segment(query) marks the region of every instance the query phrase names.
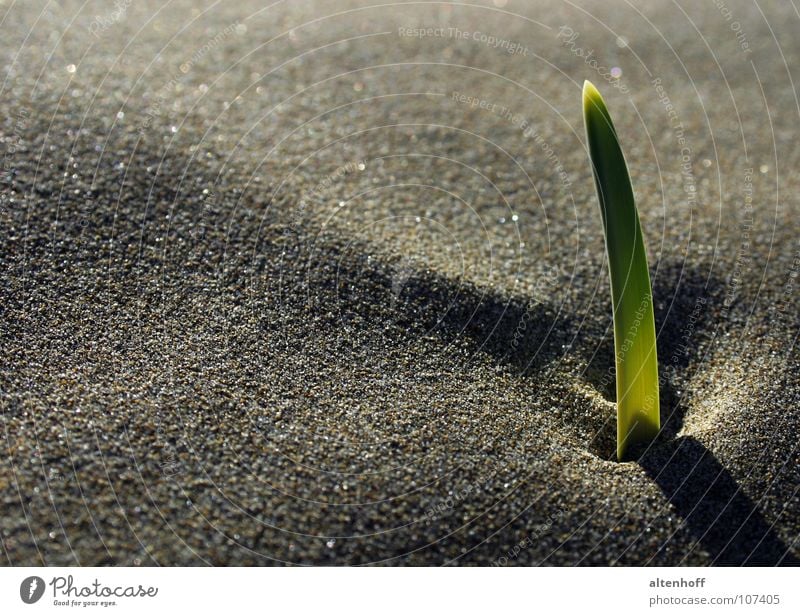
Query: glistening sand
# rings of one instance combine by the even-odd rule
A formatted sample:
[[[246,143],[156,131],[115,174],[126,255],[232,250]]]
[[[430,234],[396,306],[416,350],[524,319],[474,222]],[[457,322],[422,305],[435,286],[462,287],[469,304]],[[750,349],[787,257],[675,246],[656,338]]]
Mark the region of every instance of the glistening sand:
[[[800,16],[792,4],[725,0],[728,14],[707,3],[550,2],[522,5],[402,4],[369,8],[366,2],[257,3],[132,2],[122,10],[101,2],[2,6],[2,224],[0,520],[3,562],[13,565],[176,564],[787,564],[800,558],[798,309],[800,152],[797,148]],[[614,420],[610,302],[599,213],[583,138],[579,92],[586,77],[605,93],[630,165],[650,255],[659,333],[664,434],[637,462],[612,461]],[[585,62],[590,49],[600,66],[622,68],[623,93]],[[444,27],[425,40],[401,34],[399,28]],[[509,42],[498,48],[475,31]]]

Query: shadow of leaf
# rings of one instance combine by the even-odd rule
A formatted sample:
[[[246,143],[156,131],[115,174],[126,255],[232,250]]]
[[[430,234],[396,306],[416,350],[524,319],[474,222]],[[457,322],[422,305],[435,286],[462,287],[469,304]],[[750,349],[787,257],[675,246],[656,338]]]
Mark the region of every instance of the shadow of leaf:
[[[689,530],[710,554],[715,565],[795,565],[800,564],[758,510],[757,505],[745,494],[732,476],[709,450],[693,437],[684,436],[651,447],[639,460],[640,465],[661,490],[683,520]]]
[[[471,341],[474,351],[490,353],[498,362],[514,366],[523,377],[563,357],[575,324],[545,302],[523,297],[505,297],[477,287],[403,265],[399,274],[375,258],[343,260],[349,266],[325,273],[323,267],[314,268],[313,284],[319,298],[326,289],[342,314],[355,313],[370,322],[379,322],[381,332],[395,328],[407,335],[439,335],[446,344],[464,336]],[[678,436],[686,409],[670,377],[661,384],[663,428],[659,439],[648,447],[638,462],[651,480],[656,483],[695,538],[710,554],[715,564],[736,565],[799,564],[793,555],[714,454],[692,436]],[[714,283],[701,274],[688,272],[681,266],[661,268],[655,292],[658,296],[671,298],[656,306],[656,320],[659,331],[659,355],[670,375],[680,373],[699,352],[696,338],[710,326],[706,304],[714,303]],[[573,345],[571,351],[587,364],[613,362],[613,340],[610,336],[600,346],[600,353],[592,344]],[[603,459],[614,459],[613,421],[605,438],[600,438],[589,448]],[[374,301],[364,302],[363,297],[373,297]]]

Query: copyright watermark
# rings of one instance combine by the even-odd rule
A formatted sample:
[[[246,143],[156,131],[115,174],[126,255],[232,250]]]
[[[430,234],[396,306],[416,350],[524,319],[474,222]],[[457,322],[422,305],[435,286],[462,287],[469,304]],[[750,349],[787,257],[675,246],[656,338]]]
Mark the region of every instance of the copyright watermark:
[[[477,42],[494,49],[500,49],[509,55],[516,55],[527,56],[529,52],[528,48],[520,43],[478,31],[468,31],[453,27],[398,27],[398,37],[419,39],[430,38],[446,38],[458,40],[469,40]]]
[[[583,59],[585,64],[593,70],[613,87],[614,87],[624,94],[628,94],[629,90],[625,84],[620,81],[622,70],[618,67],[609,67],[601,64],[595,56],[594,49],[587,49],[577,44],[580,34],[570,27],[565,25],[561,25],[557,33],[557,39],[561,42],[562,46],[566,47],[576,56]]]

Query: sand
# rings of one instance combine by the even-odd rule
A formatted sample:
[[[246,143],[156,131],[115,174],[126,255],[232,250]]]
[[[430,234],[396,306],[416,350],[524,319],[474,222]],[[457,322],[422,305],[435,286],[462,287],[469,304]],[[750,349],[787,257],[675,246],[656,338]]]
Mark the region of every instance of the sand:
[[[269,9],[249,0],[232,3],[29,3],[0,6],[2,37],[1,333],[0,562],[9,565],[651,565],[796,564],[800,557],[798,312],[800,152],[797,147],[800,15],[791,3],[565,2],[391,5],[371,8],[367,2],[279,2]],[[613,460],[615,421],[611,312],[601,224],[583,137],[580,96],[583,79],[591,79],[606,96],[631,169],[652,268],[661,376],[662,434],[634,462]]]

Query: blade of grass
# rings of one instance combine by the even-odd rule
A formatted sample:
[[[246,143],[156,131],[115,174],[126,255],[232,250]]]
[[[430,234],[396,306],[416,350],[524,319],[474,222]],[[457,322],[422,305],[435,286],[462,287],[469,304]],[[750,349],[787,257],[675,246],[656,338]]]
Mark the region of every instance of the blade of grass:
[[[611,285],[616,365],[617,419],[617,458],[622,461],[633,445],[649,442],[658,433],[660,426],[658,369],[652,293],[643,238],[627,166],[609,113],[600,92],[587,80],[583,89],[583,110],[590,155],[603,221]]]

